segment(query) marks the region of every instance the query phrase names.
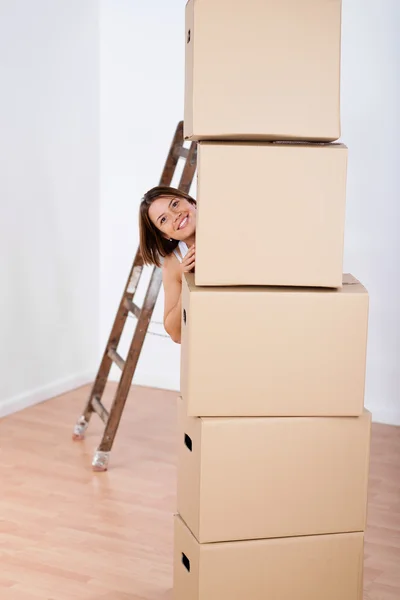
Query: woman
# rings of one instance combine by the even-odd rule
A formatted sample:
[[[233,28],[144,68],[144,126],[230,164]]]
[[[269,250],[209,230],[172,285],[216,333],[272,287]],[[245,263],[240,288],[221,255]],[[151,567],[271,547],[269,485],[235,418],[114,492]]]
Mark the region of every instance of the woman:
[[[182,279],[183,274],[192,271],[195,265],[196,202],[191,196],[175,188],[159,186],[148,191],[143,198],[140,207],[139,223],[140,235],[140,248],[145,264],[150,264],[162,267],[163,283],[165,295],[164,322],[164,327],[174,342],[181,343],[181,301]]]

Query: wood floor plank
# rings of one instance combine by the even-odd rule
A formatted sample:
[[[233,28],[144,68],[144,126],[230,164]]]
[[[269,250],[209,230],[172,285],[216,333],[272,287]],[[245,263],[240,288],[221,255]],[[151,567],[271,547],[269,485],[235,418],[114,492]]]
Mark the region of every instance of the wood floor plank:
[[[92,455],[100,439],[103,424],[94,416],[85,440],[78,443],[71,440],[72,428],[85,402],[89,389],[85,387],[0,420],[1,457],[0,470],[0,600],[172,600],[172,574],[173,514],[175,510],[177,437],[176,432],[176,393],[139,387],[132,388],[111,457],[110,470],[106,473],[94,473],[91,468]],[[365,549],[364,600],[400,600],[400,428],[373,425],[368,520]],[[109,405],[115,390],[115,383],[107,386],[105,404]]]

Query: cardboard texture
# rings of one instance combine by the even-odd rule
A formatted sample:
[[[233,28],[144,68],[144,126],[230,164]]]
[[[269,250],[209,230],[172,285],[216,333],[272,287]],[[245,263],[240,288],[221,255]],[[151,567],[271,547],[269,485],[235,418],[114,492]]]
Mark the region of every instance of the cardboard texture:
[[[352,275],[345,276],[342,289],[258,287],[199,287],[194,284],[193,273],[184,276],[182,288],[181,393],[188,406],[188,414],[192,416],[359,416],[363,412],[368,318],[368,292]]]
[[[340,287],[342,283],[344,231],[346,198],[347,148],[340,144],[322,144],[220,143],[201,142],[198,146],[198,170],[195,285],[272,285]]]
[[[186,38],[184,135],[191,139],[252,139],[332,141],[340,138],[341,0],[238,0],[232,9],[232,0],[190,0],[186,6]]]
[[[354,533],[253,541],[210,544],[199,544],[192,535],[180,517],[175,515],[174,550],[174,600],[358,600],[362,600],[363,556],[363,533]]]
[[[179,400],[179,432],[177,510],[200,543],[364,531],[366,522],[371,414],[366,410],[361,417],[326,418],[195,418],[186,416],[186,404]]]

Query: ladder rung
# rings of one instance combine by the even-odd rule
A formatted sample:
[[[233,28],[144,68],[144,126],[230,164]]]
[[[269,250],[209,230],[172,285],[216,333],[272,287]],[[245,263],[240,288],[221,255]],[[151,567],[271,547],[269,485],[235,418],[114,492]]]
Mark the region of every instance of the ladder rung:
[[[93,410],[101,419],[104,423],[107,423],[109,417],[109,413],[103,405],[98,398],[94,397],[91,402]]]
[[[108,351],[108,355],[117,365],[121,370],[123,370],[125,366],[125,362],[123,358],[117,353],[115,349],[111,348]]]
[[[125,298],[124,305],[125,303],[125,308],[135,315],[136,318],[139,319],[141,311],[141,309],[135,304],[131,301],[129,299]]]

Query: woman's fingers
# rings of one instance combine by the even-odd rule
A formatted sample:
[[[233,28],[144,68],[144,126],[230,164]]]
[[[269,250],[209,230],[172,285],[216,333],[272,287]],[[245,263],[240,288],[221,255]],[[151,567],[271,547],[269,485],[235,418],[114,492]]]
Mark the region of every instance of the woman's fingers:
[[[195,265],[195,261],[194,259],[188,263],[184,265],[184,272],[189,272]]]
[[[187,253],[185,257],[185,260],[189,258],[194,255],[195,251],[195,249],[193,246],[192,249],[190,249]]]
[[[193,252],[188,252],[182,262],[185,265],[192,261],[194,258],[195,256],[194,249]]]
[[[188,272],[192,270],[195,265],[195,245],[194,245],[189,248],[189,249],[187,253],[182,261],[182,268],[183,272]]]
[[[195,263],[194,259],[193,261],[189,263],[184,265],[184,270],[191,270],[191,268],[193,268],[195,264]]]

